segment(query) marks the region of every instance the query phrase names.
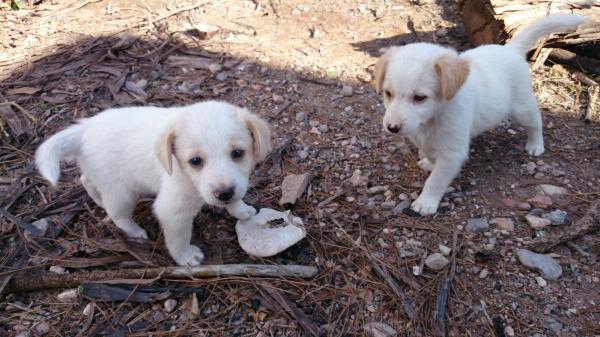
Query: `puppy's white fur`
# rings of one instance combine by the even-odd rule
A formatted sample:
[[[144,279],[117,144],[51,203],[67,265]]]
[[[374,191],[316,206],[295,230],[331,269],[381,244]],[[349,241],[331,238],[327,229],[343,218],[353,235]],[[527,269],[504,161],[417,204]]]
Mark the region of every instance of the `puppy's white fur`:
[[[470,139],[486,130],[495,126],[509,116],[525,127],[528,137],[526,149],[529,154],[536,156],[544,152],[541,116],[538,109],[525,56],[528,51],[534,47],[538,39],[550,33],[568,30],[581,24],[587,18],[577,15],[558,14],[545,17],[528,26],[507,45],[486,45],[459,54],[455,50],[428,43],[417,43],[399,47],[392,47],[380,58],[375,68],[375,83],[377,91],[383,91],[386,110],[383,120],[385,129],[408,137],[419,149],[419,167],[431,172],[420,195],[412,204],[412,209],[425,215],[436,213],[440,199],[468,156]]]
[[[248,178],[255,163],[263,159],[271,150],[269,126],[262,120],[245,109],[224,102],[208,101],[188,106],[167,108],[149,107],[133,107],[107,110],[93,117],[85,119],[46,140],[36,152],[36,163],[42,175],[53,185],[57,184],[60,173],[60,160],[69,157],[75,157],[81,169],[81,181],[86,190],[96,203],[104,208],[115,224],[130,237],[147,238],[147,232],[132,220],[132,213],[140,197],[155,194],[154,210],[163,229],[166,245],[174,260],[180,265],[199,265],[205,257],[198,247],[191,245],[192,221],[204,202],[226,208],[230,214],[239,219],[247,218],[255,214],[255,209],[242,201],[248,186]],[[218,199],[219,191],[233,188],[233,195],[226,203]],[[202,165],[191,165],[190,158],[201,157]],[[242,158],[235,158],[240,152],[233,156],[233,150],[243,150]]]

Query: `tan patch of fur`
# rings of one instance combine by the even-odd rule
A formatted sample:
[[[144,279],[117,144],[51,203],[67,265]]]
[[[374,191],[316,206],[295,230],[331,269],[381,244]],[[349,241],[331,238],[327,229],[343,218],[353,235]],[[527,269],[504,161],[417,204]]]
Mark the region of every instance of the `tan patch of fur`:
[[[253,138],[253,147],[254,157],[255,161],[259,162],[265,159],[268,154],[272,151],[271,138],[271,131],[269,126],[266,122],[255,115],[250,113],[246,113],[243,117],[250,132]]]
[[[155,153],[160,162],[170,176],[172,173],[172,159],[174,152],[175,130],[169,129],[162,134],[159,138],[155,144]]]
[[[435,65],[435,70],[440,79],[441,85],[441,95],[447,100],[451,100],[456,94],[468,77],[470,69],[469,65],[467,61],[456,56],[443,56]]]
[[[383,83],[385,79],[385,76],[388,64],[390,58],[394,48],[392,47],[387,50],[378,60],[374,67],[374,76],[375,76],[374,80],[376,92],[380,93],[383,87]]]

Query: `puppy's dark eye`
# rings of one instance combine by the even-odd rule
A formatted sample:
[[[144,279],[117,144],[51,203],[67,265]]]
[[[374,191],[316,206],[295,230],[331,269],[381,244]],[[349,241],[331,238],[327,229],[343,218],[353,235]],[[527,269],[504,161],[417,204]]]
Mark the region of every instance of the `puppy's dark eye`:
[[[391,97],[392,99],[392,95],[391,91],[387,90],[385,90],[384,94],[386,98],[390,99]]]
[[[413,98],[414,102],[420,103],[425,101],[428,97],[424,95],[414,95]]]
[[[234,159],[240,159],[244,157],[245,151],[241,149],[233,149],[231,153],[231,157]]]
[[[203,159],[200,157],[194,157],[189,160],[190,165],[195,166],[201,166],[203,163]]]

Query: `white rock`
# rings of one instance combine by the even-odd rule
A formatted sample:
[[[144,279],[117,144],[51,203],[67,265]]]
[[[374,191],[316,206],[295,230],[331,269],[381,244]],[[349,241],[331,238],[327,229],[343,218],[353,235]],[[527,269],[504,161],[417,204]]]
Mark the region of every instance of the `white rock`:
[[[216,63],[213,63],[208,66],[208,70],[213,73],[217,73],[221,71],[223,68],[224,67],[220,64]]]
[[[541,229],[551,224],[551,221],[547,219],[542,218],[532,215],[526,215],[525,217],[527,222],[532,229]]]
[[[435,253],[430,255],[425,259],[425,265],[429,268],[433,270],[440,270],[444,268],[448,263],[449,262],[447,258],[441,254],[439,253]]]
[[[489,274],[489,270],[485,268],[484,269],[483,268],[479,274],[479,278],[482,279],[486,278]]]
[[[66,274],[67,272],[64,267],[60,266],[51,266],[49,269],[50,272],[60,274]]]
[[[562,195],[567,193],[567,189],[564,188],[559,186],[547,184],[543,184],[539,185],[540,190],[545,194],[549,196],[555,196]]]
[[[422,273],[422,271],[419,265],[415,265],[412,267],[413,275],[418,276],[420,276]]]
[[[165,312],[170,313],[174,311],[178,303],[177,300],[173,299],[168,299],[164,302],[164,306]]]
[[[257,215],[245,220],[239,220],[235,226],[239,244],[244,251],[251,255],[261,257],[266,257],[275,255],[295,244],[306,236],[306,231],[301,219],[290,214],[290,211],[282,212],[267,208],[263,208]],[[268,222],[284,220],[281,224],[276,227],[272,227]]]
[[[505,332],[506,336],[511,337],[515,336],[515,332],[513,328],[511,326],[507,326],[506,328],[505,326]]]
[[[39,236],[44,236],[49,226],[49,222],[47,218],[43,218],[32,223],[32,225],[36,227],[40,232],[39,231]]]
[[[18,332],[13,336],[16,337],[30,337],[31,335],[32,334],[28,331],[26,330],[22,330]]]
[[[83,312],[81,313],[85,316],[89,316],[93,313],[94,309],[94,304],[91,302],[85,306]]]
[[[546,287],[547,285],[547,281],[542,277],[538,276],[534,278],[540,287]]]
[[[439,244],[438,247],[439,251],[440,249],[441,254],[445,256],[449,256],[451,252],[452,249],[451,248],[441,244]]]
[[[542,216],[543,218],[551,221],[552,225],[556,226],[568,224],[572,223],[568,215],[565,211],[557,209],[549,213],[543,214]]]
[[[386,209],[394,209],[394,208],[396,205],[395,201],[391,200],[393,201],[388,201],[381,203],[381,208]]]
[[[378,322],[372,322],[366,323],[363,327],[364,331],[373,337],[392,337],[397,336],[397,331],[390,326],[384,323]]]
[[[60,301],[67,302],[73,302],[77,299],[78,295],[77,289],[75,288],[73,289],[69,289],[64,291],[57,295],[57,297]]]
[[[34,329],[37,335],[40,336],[47,334],[50,330],[50,326],[47,321],[42,321],[40,322],[34,326]]]

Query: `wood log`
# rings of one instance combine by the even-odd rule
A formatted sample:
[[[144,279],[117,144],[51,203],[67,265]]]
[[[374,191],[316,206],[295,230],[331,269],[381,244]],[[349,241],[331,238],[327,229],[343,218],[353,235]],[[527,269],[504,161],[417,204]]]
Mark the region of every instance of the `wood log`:
[[[598,67],[600,63],[600,0],[466,0],[463,7],[463,18],[466,32],[473,44],[477,46],[484,44],[497,43],[502,44],[531,23],[549,14],[562,13],[574,13],[584,15],[590,18],[575,31],[551,35],[544,43],[545,47],[559,48],[549,53],[548,59],[555,62],[568,65],[589,75],[595,76],[600,75]],[[539,53],[540,47],[534,54],[534,59]]]

